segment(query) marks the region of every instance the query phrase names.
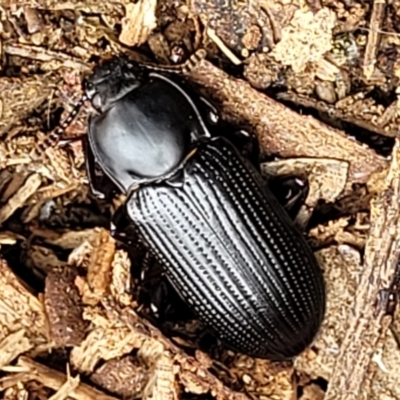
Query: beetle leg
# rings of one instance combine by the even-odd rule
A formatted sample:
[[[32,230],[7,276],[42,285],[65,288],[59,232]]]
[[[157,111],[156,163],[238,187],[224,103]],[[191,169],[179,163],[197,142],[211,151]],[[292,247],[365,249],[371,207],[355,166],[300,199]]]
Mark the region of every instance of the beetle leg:
[[[308,181],[302,177],[298,177],[290,175],[282,176],[267,179],[267,185],[270,191],[272,192],[279,202],[285,209],[291,218],[294,220],[298,214],[308,195],[309,189]]]
[[[110,233],[113,238],[129,246],[138,241],[138,238],[133,226],[125,212],[124,204],[116,210],[112,218],[110,229]]]
[[[61,137],[58,141],[57,146],[62,148],[73,142],[85,140],[83,139],[86,137],[86,133],[85,135],[81,135],[70,138],[63,138]]]
[[[171,294],[171,289],[168,283],[164,277],[154,289],[151,295],[150,302],[150,308],[152,313],[156,319],[160,321],[164,321],[168,316],[171,318],[174,314],[174,310],[171,304],[168,300]]]
[[[259,144],[257,137],[253,134],[250,133],[245,130],[233,131],[234,143],[238,149],[240,149],[242,156],[251,162],[255,166],[258,171],[260,171],[260,167],[259,160],[260,157]]]
[[[86,170],[90,189],[94,196],[99,199],[103,199],[106,197],[104,192],[100,189],[101,185],[100,184],[99,179],[96,175],[95,169],[96,167],[96,162],[94,156],[87,138],[83,142],[86,156],[85,158]]]
[[[153,286],[149,299],[150,303],[150,309],[153,317],[160,323],[188,320],[195,317],[193,314],[185,303],[181,299],[176,291],[165,276],[161,276],[158,280],[157,284]]]

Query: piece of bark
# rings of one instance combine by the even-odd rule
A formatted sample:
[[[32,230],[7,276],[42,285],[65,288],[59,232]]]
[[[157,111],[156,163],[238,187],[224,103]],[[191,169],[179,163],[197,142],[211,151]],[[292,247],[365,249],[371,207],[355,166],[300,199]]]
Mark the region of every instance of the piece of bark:
[[[400,189],[400,140],[396,139],[391,165],[386,181],[386,188],[371,203],[371,226],[366,246],[363,267],[354,302],[354,310],[350,318],[349,325],[342,343],[329,384],[326,400],[361,400],[369,398],[371,382],[377,366],[373,361],[373,357],[381,352],[385,341],[386,333],[392,320],[398,294],[400,277],[399,268],[400,242],[400,209],[399,205]]]
[[[101,229],[98,234],[96,239],[93,244],[93,249],[88,267],[87,280],[91,292],[90,296],[85,296],[84,301],[94,305],[98,303],[105,294],[109,292],[112,272],[112,264],[116,250],[116,245],[115,240],[111,237],[110,232],[104,229]]]
[[[188,77],[191,81],[200,86],[205,93],[219,105],[223,116],[227,121],[239,127],[249,127],[258,137],[260,143],[262,156],[269,154],[279,155],[284,158],[305,157],[331,158],[344,161],[349,163],[348,181],[344,192],[351,189],[352,183],[366,183],[372,174],[387,167],[388,162],[372,150],[350,138],[342,131],[330,127],[309,116],[301,115],[293,111],[252,88],[247,82],[231,77],[224,72],[205,60],[201,60],[188,72]]]
[[[96,385],[127,400],[142,397],[143,389],[149,378],[149,371],[132,356],[127,356],[125,357],[111,360],[106,362],[93,373],[90,378]]]
[[[0,260],[0,286],[1,290],[0,303],[0,368],[12,362],[18,355],[47,342],[46,318],[42,305],[35,296],[30,293],[20,282],[4,260]]]
[[[75,280],[78,275],[77,269],[72,267],[66,266],[67,267],[54,269],[47,275],[45,285],[45,306],[49,324],[51,337],[57,346],[75,346],[80,344],[85,336],[88,323],[82,319],[83,309],[80,295],[78,289],[75,284]]]
[[[119,37],[120,42],[127,46],[133,47],[143,44],[148,38],[151,33],[157,26],[157,21],[155,16],[157,4],[156,0],[141,0],[134,3],[129,3],[125,6],[126,12],[126,16],[122,20],[122,26],[121,33]]]
[[[361,257],[358,251],[347,245],[335,245],[318,251],[316,254],[319,264],[324,272],[324,279],[326,283],[327,298],[326,311],[323,323],[311,350],[302,353],[295,361],[295,365],[297,370],[305,373],[313,379],[322,378],[329,382],[339,350],[349,324],[349,317],[352,313],[354,300],[360,275],[362,271]],[[334,230],[338,231],[338,227],[333,226]]]
[[[379,44],[381,32],[381,26],[383,21],[386,5],[386,0],[374,0],[373,3],[369,26],[369,30],[367,44],[365,50],[363,64],[363,71],[366,78],[369,79],[372,77],[375,68],[376,60],[376,56],[379,49]]]
[[[22,186],[18,189],[14,195],[10,197],[7,202],[0,210],[0,224],[7,220],[17,209],[23,206],[28,198],[33,195],[37,191],[41,184],[42,180],[40,174],[36,173],[29,175]]]

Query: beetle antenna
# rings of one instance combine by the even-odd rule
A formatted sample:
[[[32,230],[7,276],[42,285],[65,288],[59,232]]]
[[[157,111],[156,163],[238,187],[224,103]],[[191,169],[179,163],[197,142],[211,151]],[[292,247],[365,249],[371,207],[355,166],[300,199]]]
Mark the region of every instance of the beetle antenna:
[[[83,105],[88,99],[87,95],[83,95],[79,101],[75,105],[72,110],[66,118],[60,123],[58,127],[47,135],[43,140],[39,141],[35,147],[30,157],[35,160],[39,159],[45,152],[47,148],[51,147],[55,147],[60,140],[65,130],[72,122],[78,114]]]
[[[206,54],[206,50],[202,49],[198,50],[192,55],[189,58],[182,66],[181,69],[183,74],[190,74],[191,71],[194,70],[201,61],[206,58],[207,52]]]
[[[186,75],[190,73],[203,59],[205,59],[207,54],[205,49],[199,49],[193,54],[183,63],[179,65],[171,66],[165,66],[149,63],[143,63],[142,66],[148,69],[155,71],[171,73],[181,73]]]

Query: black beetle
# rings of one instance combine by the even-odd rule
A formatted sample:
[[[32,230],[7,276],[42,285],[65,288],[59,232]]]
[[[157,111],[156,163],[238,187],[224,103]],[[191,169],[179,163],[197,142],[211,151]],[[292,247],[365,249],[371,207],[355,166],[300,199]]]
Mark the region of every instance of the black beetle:
[[[139,65],[124,58],[116,58],[98,66],[84,84],[85,93],[98,113],[89,119],[87,151],[87,170],[93,192],[102,194],[94,173],[95,163],[127,198],[123,208],[135,231],[164,268],[166,275],[178,293],[207,327],[228,347],[251,356],[282,360],[289,359],[298,354],[311,344],[321,324],[325,310],[325,288],[322,273],[305,238],[268,188],[257,169],[240,153],[231,140],[218,134],[218,124],[214,125],[207,121],[207,103],[167,75]]]

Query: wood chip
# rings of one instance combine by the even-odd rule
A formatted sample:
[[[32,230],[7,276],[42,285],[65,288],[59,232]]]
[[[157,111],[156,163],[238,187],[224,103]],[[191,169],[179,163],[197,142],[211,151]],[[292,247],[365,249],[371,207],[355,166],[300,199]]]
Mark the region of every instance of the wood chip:
[[[75,346],[80,344],[85,337],[88,324],[82,317],[83,312],[83,308],[79,291],[75,284],[75,280],[78,275],[77,269],[73,267],[68,266],[55,269],[48,273],[46,278],[45,293],[45,306],[52,339],[57,346]]]
[[[81,61],[71,56],[66,54],[59,51],[54,51],[38,46],[27,45],[19,44],[16,45],[12,44],[5,44],[4,47],[4,53],[13,56],[17,56],[39,61],[46,62],[52,62],[53,64],[52,69],[57,69],[62,67],[74,69],[80,71],[87,71],[90,69],[87,64],[82,63]]]
[[[68,373],[66,382],[58,389],[56,393],[49,398],[49,400],[66,400],[71,397],[71,395],[78,387],[80,383],[80,377],[78,376],[74,377],[76,378],[71,377]]]
[[[343,191],[346,184],[349,166],[348,162],[330,159],[302,158],[274,161],[261,164],[261,170],[263,173],[275,176],[292,175],[298,175],[303,173],[307,175],[309,186],[309,195],[305,203],[310,207],[315,207],[322,198],[327,202],[334,202]]]
[[[178,400],[178,395],[179,391],[178,384],[176,380],[176,368],[174,368],[174,360],[168,352],[165,352],[157,358],[152,370],[151,378],[144,389],[143,394],[143,400]]]
[[[314,355],[310,360],[310,354],[306,352],[300,355],[295,361],[296,369],[300,371],[305,372],[313,379],[322,378],[329,381],[332,373],[337,355],[348,325],[348,319],[352,313],[353,303],[360,274],[362,270],[361,257],[358,251],[346,245],[332,246],[321,250],[316,253],[319,263],[324,273],[327,291],[327,309],[325,318],[318,336],[313,345]]]
[[[60,235],[55,235],[54,236],[54,231],[49,231],[48,237],[44,236],[47,233],[43,231],[43,234],[47,243],[58,246],[64,249],[74,249],[76,248],[86,241],[93,243],[98,235],[98,229],[86,229],[84,230],[76,231],[70,230]],[[38,231],[35,235],[40,236],[42,232]],[[52,236],[49,235],[53,232]]]
[[[115,254],[112,264],[112,278],[110,286],[110,291],[113,298],[122,306],[132,306],[133,301],[132,294],[132,284],[131,267],[131,263],[127,253],[122,250],[118,250]]]
[[[100,360],[109,360],[129,354],[134,349],[142,348],[147,338],[137,332],[133,331],[123,324],[112,324],[109,320],[103,319],[103,326],[98,326],[90,332],[84,341],[79,346],[74,348],[71,353],[71,363],[76,369],[83,373],[92,373]],[[93,317],[98,317],[101,315],[93,315]]]
[[[29,348],[38,346],[46,342],[47,333],[45,312],[42,305],[37,298],[30,293],[17,279],[15,275],[8,267],[5,261],[0,260],[0,285],[1,289],[0,304],[0,337],[2,349],[0,359],[0,368],[9,363],[18,355],[24,352]]]
[[[119,39],[121,43],[131,47],[143,44],[147,39],[152,31],[157,27],[157,20],[155,15],[157,4],[157,0],[138,0],[140,1],[128,3],[126,6],[126,16],[122,21],[122,30]]]
[[[26,372],[19,374],[19,381],[22,383],[34,380],[53,390],[58,391],[65,385],[69,378],[63,373],[38,363],[27,357],[20,356],[17,365],[24,368]],[[68,391],[68,397],[75,400],[117,400],[117,398],[112,396],[107,395],[96,389],[84,383],[79,383],[76,388]],[[71,383],[75,386],[75,381]],[[1,380],[0,382],[0,391],[1,389]],[[68,386],[72,384],[69,382]],[[68,387],[63,387],[68,389]]]
[[[25,329],[21,329],[12,333],[0,342],[0,368],[9,364],[16,358],[20,355],[32,349],[34,345],[28,338],[25,333],[27,333]]]
[[[386,0],[374,0],[370,20],[368,38],[366,47],[364,55],[363,66],[363,71],[366,78],[370,79],[374,73],[376,61],[376,56],[378,51],[380,38],[381,33],[380,32],[385,12],[386,4]]]
[[[106,362],[92,374],[90,378],[92,382],[104,389],[125,399],[132,398],[142,397],[144,387],[149,379],[149,370],[140,363],[133,356],[127,356],[122,358],[110,360]]]
[[[332,31],[335,25],[336,19],[336,14],[328,8],[323,8],[315,13],[311,11],[307,11],[300,9],[296,11],[289,25],[284,27],[281,32],[282,37],[280,41],[274,48],[271,54],[275,59],[285,65],[291,66],[294,72],[299,73],[305,70],[309,62],[318,62],[332,47]]]
[[[38,190],[41,184],[41,177],[39,173],[34,173],[29,176],[24,183],[12,197],[8,201],[0,210],[0,224],[7,220],[18,208],[22,207],[29,198],[31,196]]]
[[[90,293],[85,293],[84,301],[85,303],[94,305],[98,303],[104,295],[110,291],[110,286],[112,270],[112,264],[116,249],[115,241],[107,230],[101,229],[94,243],[88,267],[87,280],[90,289]]]

